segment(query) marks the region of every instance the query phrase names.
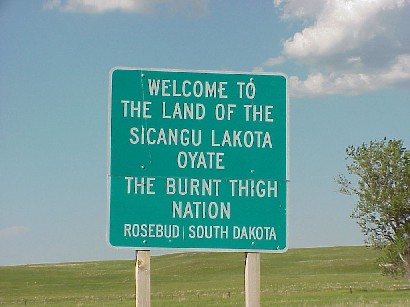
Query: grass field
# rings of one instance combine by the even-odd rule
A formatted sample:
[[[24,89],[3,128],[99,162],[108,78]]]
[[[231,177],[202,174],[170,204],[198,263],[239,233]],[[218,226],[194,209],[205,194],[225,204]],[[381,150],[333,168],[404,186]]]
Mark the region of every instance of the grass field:
[[[284,254],[261,254],[261,306],[410,306],[410,289],[406,280],[382,276],[375,265],[376,251],[363,247],[336,247],[332,248],[292,249]],[[0,267],[0,306],[135,306],[134,285],[134,261],[109,261]],[[244,306],[244,253],[188,253],[167,255],[151,258],[151,288],[152,306]]]

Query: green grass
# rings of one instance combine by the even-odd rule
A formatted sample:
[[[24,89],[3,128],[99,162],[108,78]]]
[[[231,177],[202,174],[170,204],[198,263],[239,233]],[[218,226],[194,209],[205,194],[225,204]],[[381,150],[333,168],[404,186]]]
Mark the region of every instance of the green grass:
[[[292,249],[284,254],[261,254],[261,306],[410,306],[410,289],[405,279],[395,279],[381,275],[375,262],[377,251],[363,247],[336,247],[332,248]],[[135,306],[134,261],[110,261],[0,267],[0,306]],[[151,258],[151,298],[152,306],[244,306],[244,253],[188,253],[167,255]]]

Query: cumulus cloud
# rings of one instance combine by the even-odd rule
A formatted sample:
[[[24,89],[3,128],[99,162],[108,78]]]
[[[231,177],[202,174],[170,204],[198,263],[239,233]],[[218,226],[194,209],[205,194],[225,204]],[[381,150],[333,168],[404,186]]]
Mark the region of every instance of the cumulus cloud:
[[[207,11],[207,0],[45,0],[43,7],[46,9],[58,9],[65,12],[100,13],[105,13],[113,11],[119,11],[133,13],[149,14],[154,12],[161,8],[165,11],[175,13],[180,13],[192,15],[204,15]]]
[[[404,7],[405,3],[404,0],[366,0],[347,1],[343,0],[334,0],[330,1],[321,1],[323,5],[321,10],[316,15],[314,24],[305,28],[284,42],[284,53],[289,56],[299,58],[330,55],[334,54],[345,53],[350,50],[355,50],[373,39],[384,32],[386,28],[380,21],[382,14],[391,11],[396,11]],[[308,15],[312,16],[312,12]]]
[[[291,93],[295,96],[308,95],[337,94],[341,93],[350,94],[358,94],[362,92],[376,90],[406,82],[410,82],[410,40],[406,30],[410,27],[410,0],[313,0],[309,1],[301,0],[273,0],[274,5],[281,10],[281,15],[284,22],[301,21],[302,29],[294,34],[283,42],[282,57],[306,65],[310,71],[306,80],[301,80],[296,76],[290,78]],[[262,64],[265,68],[270,66],[270,58]]]
[[[343,72],[337,71],[327,74],[321,72],[317,72],[309,74],[306,80],[301,80],[296,76],[289,77],[289,86],[292,96],[297,97],[303,96],[340,94],[351,95],[356,95],[364,92],[373,91],[410,82],[410,53],[397,56],[391,66],[383,70],[379,70],[375,72]]]
[[[11,227],[0,229],[0,238],[16,236],[17,235],[23,234],[29,231],[29,228],[22,226],[11,226]]]

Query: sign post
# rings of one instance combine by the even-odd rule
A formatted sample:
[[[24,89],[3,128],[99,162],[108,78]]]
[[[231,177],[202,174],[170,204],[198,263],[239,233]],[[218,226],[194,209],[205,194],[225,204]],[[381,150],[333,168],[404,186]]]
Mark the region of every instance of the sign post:
[[[136,266],[135,270],[136,288],[136,307],[146,307],[150,306],[150,251],[140,251],[136,250]]]
[[[240,251],[252,253],[265,252],[284,252],[287,248],[288,146],[286,76],[277,74],[166,70],[161,70],[117,67],[110,72],[109,120],[109,166],[108,179],[109,201],[108,242],[115,247],[125,247],[140,250],[165,249],[178,249],[199,251]]]
[[[245,253],[245,301],[247,307],[260,307],[260,253]]]

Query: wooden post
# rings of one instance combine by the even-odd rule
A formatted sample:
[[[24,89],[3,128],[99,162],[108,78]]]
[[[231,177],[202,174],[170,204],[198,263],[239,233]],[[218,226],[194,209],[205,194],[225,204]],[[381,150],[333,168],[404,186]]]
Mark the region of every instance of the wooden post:
[[[246,307],[260,307],[260,253],[245,253],[245,295]]]
[[[135,279],[136,277],[136,307],[150,307],[150,251],[136,250]]]

